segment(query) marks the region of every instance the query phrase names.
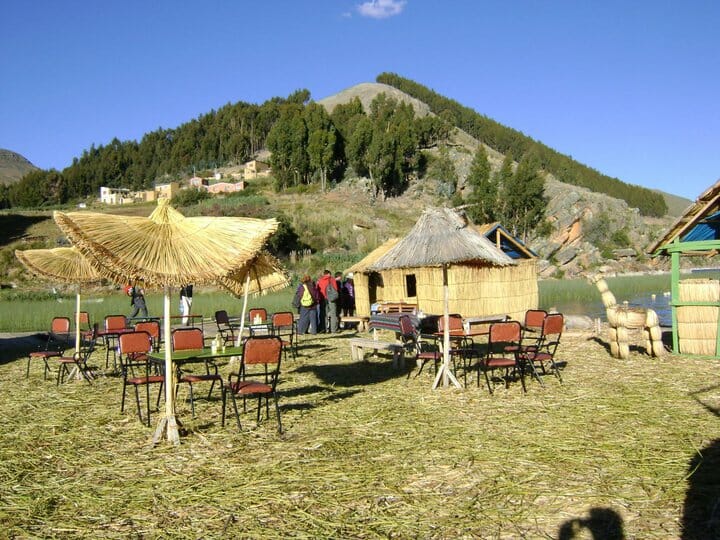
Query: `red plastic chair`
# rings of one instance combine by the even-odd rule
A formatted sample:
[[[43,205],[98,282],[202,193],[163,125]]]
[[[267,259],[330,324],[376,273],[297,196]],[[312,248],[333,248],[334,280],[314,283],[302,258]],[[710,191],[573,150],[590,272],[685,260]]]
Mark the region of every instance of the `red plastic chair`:
[[[156,409],[158,408],[166,376],[154,373],[148,355],[152,347],[152,341],[150,335],[146,332],[132,332],[120,335],[119,340],[121,366],[123,378],[123,385],[121,405],[121,411],[123,413],[127,386],[134,386],[138,416],[141,422],[143,421],[142,412],[139,396],[139,387],[144,386],[146,390],[146,425],[150,427],[150,385],[159,384],[158,396],[156,403]]]
[[[520,356],[522,336],[520,323],[516,321],[494,323],[490,326],[486,354],[480,359],[477,382],[480,386],[480,372],[484,374],[489,392],[493,394],[493,387],[488,373],[501,369],[505,372],[503,378],[507,389],[511,375],[519,373],[522,385],[523,391],[526,392],[524,376],[524,366]]]
[[[540,337],[537,344],[522,354],[523,358],[532,371],[534,376],[542,383],[537,370],[538,365],[542,369],[543,373],[547,373],[546,364],[549,364],[554,374],[562,384],[562,378],[559,369],[555,360],[555,355],[558,348],[564,327],[564,315],[557,313],[553,313],[547,315],[543,323]]]
[[[287,352],[289,348],[294,361],[296,358],[296,349],[297,345],[296,338],[296,324],[293,312],[277,312],[273,314],[271,318],[273,335],[280,337],[282,341],[285,358],[287,361]]]
[[[195,416],[195,401],[193,388],[193,384],[204,382],[212,382],[207,397],[209,401],[216,382],[220,385],[222,395],[223,385],[222,376],[219,374],[217,365],[211,360],[204,360],[205,373],[195,373],[188,371],[179,371],[176,387],[176,396],[180,384],[188,384],[191,407],[193,419]],[[172,341],[173,351],[203,349],[204,345],[204,337],[201,329],[197,328],[177,328],[172,333]]]
[[[268,316],[267,310],[264,308],[251,308],[248,312],[248,316],[250,324],[253,324],[257,315],[259,318],[259,323],[263,323],[267,322]]]
[[[152,347],[154,351],[159,351],[161,342],[161,338],[160,325],[158,321],[145,321],[137,323],[134,327],[135,331],[142,331],[146,332],[150,335],[152,342]]]
[[[262,407],[262,399],[265,398],[266,407],[266,417],[269,417],[269,401],[271,396],[274,401],[278,425],[278,432],[282,433],[281,415],[278,403],[277,384],[280,372],[282,349],[282,340],[276,336],[258,336],[245,339],[241,366],[239,374],[231,374],[223,390],[222,426],[225,422],[227,395],[230,394],[235,412],[238,428],[242,430],[236,397],[248,398],[257,397],[258,401],[257,422],[260,422]],[[258,380],[252,380],[255,376]]]
[[[62,356],[58,358],[59,366],[56,385],[59,385],[65,381],[65,376],[69,377],[74,369],[80,375],[90,384],[94,377],[92,368],[88,365],[88,361],[95,350],[98,330],[98,325],[96,322],[90,333],[83,335],[79,352],[74,352],[72,356]]]
[[[429,341],[423,340],[414,326],[409,316],[405,315],[398,318],[400,329],[400,338],[406,353],[414,358],[416,364],[419,368],[416,377],[421,373],[426,363],[432,360],[436,372],[437,366],[442,357],[436,338]],[[411,371],[408,371],[408,378],[409,378]]]
[[[28,354],[28,360],[26,370],[26,378],[29,378],[30,365],[33,359],[42,359],[44,364],[44,379],[47,379],[48,373],[52,372],[49,361],[52,358],[62,357],[65,351],[70,345],[69,341],[70,329],[70,319],[67,317],[54,317],[51,322],[51,326],[45,346],[44,350],[33,351]]]

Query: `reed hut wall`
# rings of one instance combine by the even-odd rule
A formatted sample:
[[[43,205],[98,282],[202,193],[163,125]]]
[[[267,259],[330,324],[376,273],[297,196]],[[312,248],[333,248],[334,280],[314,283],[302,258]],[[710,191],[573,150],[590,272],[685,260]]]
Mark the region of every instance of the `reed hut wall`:
[[[517,320],[523,320],[526,309],[538,308],[538,293],[536,260],[518,260],[516,265],[501,267],[485,264],[461,264],[448,266],[449,312],[470,316],[483,316],[506,314]],[[423,267],[410,269],[397,269],[380,272],[382,287],[376,287],[376,301],[417,303],[420,310],[427,314],[442,314],[444,300],[442,267]],[[357,315],[370,316],[369,272],[357,272],[354,279]],[[411,275],[415,276],[416,296],[407,296],[407,277]]]
[[[720,314],[720,308],[715,306],[680,305],[676,308],[679,349],[680,354],[688,354],[710,356],[716,356],[718,321]],[[720,302],[720,280],[695,279],[679,281],[679,304],[686,302]]]

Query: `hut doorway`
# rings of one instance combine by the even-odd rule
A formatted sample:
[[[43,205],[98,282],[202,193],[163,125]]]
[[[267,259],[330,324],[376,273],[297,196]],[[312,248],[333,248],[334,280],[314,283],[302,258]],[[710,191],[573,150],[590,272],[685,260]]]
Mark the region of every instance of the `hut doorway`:
[[[417,283],[415,274],[406,274],[405,277],[405,289],[407,298],[417,298]]]
[[[368,287],[369,301],[370,305],[377,303],[379,301],[384,300],[383,295],[383,290],[384,286],[383,279],[381,274],[376,272],[369,273],[368,282]]]

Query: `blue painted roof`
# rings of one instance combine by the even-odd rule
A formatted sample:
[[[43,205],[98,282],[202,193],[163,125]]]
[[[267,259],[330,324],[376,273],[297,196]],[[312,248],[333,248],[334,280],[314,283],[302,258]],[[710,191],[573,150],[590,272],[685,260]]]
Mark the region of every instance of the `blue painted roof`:
[[[717,212],[704,218],[700,221],[683,236],[680,240],[682,242],[699,241],[716,240],[720,239],[720,212]]]
[[[498,223],[497,223],[491,228],[484,232],[485,236],[495,244],[496,238],[495,232],[500,229],[508,236],[512,238],[514,242],[503,236],[500,237],[500,247],[501,251],[513,259],[526,259],[528,258],[527,254],[518,249],[518,245],[525,247],[525,249],[535,257],[537,257],[537,254],[523,243],[520,239],[511,235],[505,227]]]

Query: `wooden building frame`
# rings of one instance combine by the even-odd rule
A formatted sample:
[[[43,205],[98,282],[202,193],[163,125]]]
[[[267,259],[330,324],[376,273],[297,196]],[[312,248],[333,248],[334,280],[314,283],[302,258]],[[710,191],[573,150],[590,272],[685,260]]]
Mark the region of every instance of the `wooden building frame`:
[[[653,256],[668,255],[671,260],[671,299],[673,352],[679,353],[681,349],[680,345],[683,338],[679,330],[678,317],[678,309],[685,307],[710,307],[717,308],[720,314],[720,300],[710,300],[680,301],[681,256],[700,256],[710,258],[716,257],[720,251],[720,180],[704,192],[671,226],[666,233],[648,251]],[[717,322],[714,358],[720,357],[720,315]]]

